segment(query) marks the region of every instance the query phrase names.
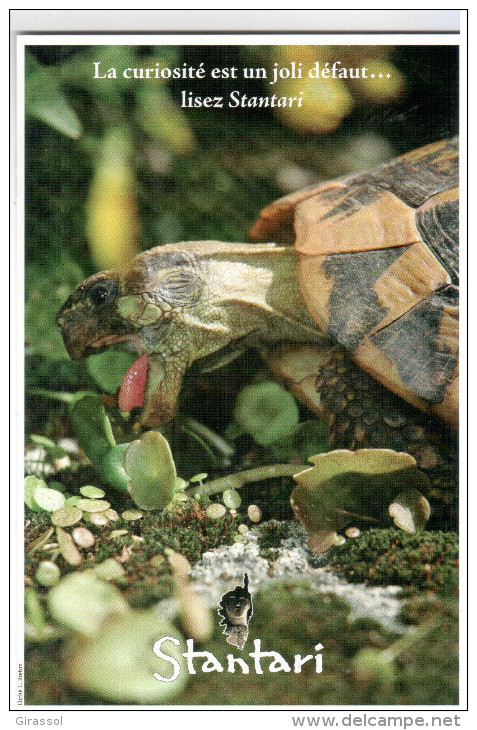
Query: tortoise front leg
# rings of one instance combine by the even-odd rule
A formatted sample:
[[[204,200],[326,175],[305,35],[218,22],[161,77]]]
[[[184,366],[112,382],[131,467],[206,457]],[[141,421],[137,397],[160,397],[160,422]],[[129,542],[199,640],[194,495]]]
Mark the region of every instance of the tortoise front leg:
[[[386,448],[410,453],[432,482],[432,488],[427,496],[431,501],[435,526],[455,528],[458,490],[458,449],[456,434],[444,424],[403,401],[360,369],[341,348],[320,347],[315,345],[293,345],[281,344],[262,353],[273,373],[285,383],[295,395],[329,425],[332,449]]]

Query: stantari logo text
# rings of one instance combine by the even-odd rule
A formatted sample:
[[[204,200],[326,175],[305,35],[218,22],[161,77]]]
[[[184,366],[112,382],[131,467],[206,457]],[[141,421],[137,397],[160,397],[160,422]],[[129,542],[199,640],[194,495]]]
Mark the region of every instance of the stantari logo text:
[[[214,654],[208,651],[194,651],[194,639],[187,639],[187,650],[180,655],[186,660],[187,672],[192,675],[198,674],[193,660],[204,660],[200,669],[203,673],[218,672],[226,672],[234,674],[238,668],[242,674],[249,674],[252,668],[256,674],[286,672],[301,673],[303,665],[314,661],[315,672],[320,674],[323,670],[323,657],[320,652],[324,648],[321,643],[317,643],[314,648],[316,653],[303,656],[299,654],[294,655],[290,663],[277,651],[262,651],[261,644],[261,639],[254,639],[254,648],[248,655],[252,661],[251,665],[243,658],[227,654],[225,667]],[[169,663],[172,668],[171,676],[164,676],[156,672],[152,675],[159,681],[171,682],[177,679],[184,668],[177,659],[166,652],[166,644],[170,642],[179,647],[181,642],[176,638],[171,636],[165,636],[155,642],[153,649],[155,655],[160,659]]]

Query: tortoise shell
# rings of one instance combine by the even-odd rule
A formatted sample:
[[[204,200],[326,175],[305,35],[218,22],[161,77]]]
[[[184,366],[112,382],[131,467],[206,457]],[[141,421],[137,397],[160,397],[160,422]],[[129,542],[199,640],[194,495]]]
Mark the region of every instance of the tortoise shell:
[[[432,144],[406,154],[376,169],[330,182],[283,197],[263,210],[249,234],[252,241],[294,242],[298,257],[297,265],[300,288],[307,307],[322,331],[347,350],[358,365],[392,391],[422,410],[434,413],[456,427],[458,419],[458,139]]]

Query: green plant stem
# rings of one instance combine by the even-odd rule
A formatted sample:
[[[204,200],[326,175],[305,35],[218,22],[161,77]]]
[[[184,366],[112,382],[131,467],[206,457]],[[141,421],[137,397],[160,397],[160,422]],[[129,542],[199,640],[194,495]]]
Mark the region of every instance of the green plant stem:
[[[212,449],[219,453],[223,457],[228,460],[234,453],[234,449],[231,445],[215,432],[203,424],[188,416],[180,415],[178,417],[179,424],[189,433],[196,435]]]
[[[291,476],[306,468],[306,465],[292,464],[275,464],[256,468],[240,472],[216,479],[206,483],[198,487],[192,487],[187,490],[187,494],[191,495],[198,494],[206,496],[210,496],[229,489],[239,489],[246,484],[250,483],[278,477]]]
[[[54,400],[68,404],[72,403],[75,396],[75,394],[66,392],[56,391],[52,391],[42,388],[35,387],[31,387],[26,389],[26,394],[39,396]]]

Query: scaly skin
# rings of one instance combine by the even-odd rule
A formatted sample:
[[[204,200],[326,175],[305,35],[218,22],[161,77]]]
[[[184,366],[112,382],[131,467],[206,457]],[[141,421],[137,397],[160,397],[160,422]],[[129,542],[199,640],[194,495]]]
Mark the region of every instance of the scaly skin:
[[[229,361],[252,345],[259,349],[275,375],[286,383],[297,396],[324,419],[330,427],[334,448],[374,447],[408,451],[430,476],[438,503],[449,504],[455,491],[457,447],[452,433],[442,424],[402,401],[352,363],[347,355],[323,336],[305,307],[297,283],[294,249],[271,244],[257,245],[200,242],[170,245],[150,250],[136,257],[128,270],[103,272],[89,278],[75,290],[59,312],[58,320],[69,355],[76,360],[112,345],[126,346],[148,356],[148,375],[141,423],[152,428],[169,420],[174,414],[184,374],[194,361],[200,360],[201,367],[211,370]]]
[[[58,317],[66,348],[74,360],[113,345],[129,346],[148,357],[148,376],[141,422],[148,426],[156,426],[170,419],[174,413],[184,374],[195,360],[214,360],[220,365],[250,346],[260,347],[282,341],[316,343],[326,342],[304,304],[297,284],[295,254],[292,248],[267,245],[228,244],[209,241],[177,244],[155,248],[136,257],[127,271],[107,271],[92,276],[75,290],[60,310]]]

